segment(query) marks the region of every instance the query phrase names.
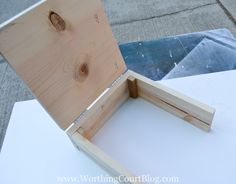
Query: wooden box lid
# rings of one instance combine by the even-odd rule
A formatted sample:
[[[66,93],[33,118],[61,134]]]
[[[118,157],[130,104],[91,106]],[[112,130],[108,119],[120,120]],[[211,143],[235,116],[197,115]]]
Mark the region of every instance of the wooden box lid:
[[[67,129],[79,115],[107,88],[127,69],[124,62],[115,39],[114,38],[100,0],[50,0],[41,2],[36,5],[7,23],[1,25],[0,34],[0,52],[30,88],[41,103],[62,129]]]

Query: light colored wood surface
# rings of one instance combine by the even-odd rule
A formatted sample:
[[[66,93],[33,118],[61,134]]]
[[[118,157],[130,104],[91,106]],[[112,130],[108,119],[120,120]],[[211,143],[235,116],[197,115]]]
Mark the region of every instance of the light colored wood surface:
[[[185,95],[167,87],[157,82],[155,82],[145,77],[134,72],[130,71],[132,76],[136,77],[137,81],[139,96],[164,109],[167,111],[204,130],[209,131],[212,123],[215,112],[215,109],[207,105],[193,99]]]
[[[114,160],[111,158],[99,148],[95,145],[91,143],[88,139],[85,138],[77,132],[75,132],[72,137],[72,139],[77,146],[84,152],[92,159],[97,163],[110,174],[114,177],[124,176],[127,177],[134,177],[134,175],[132,174],[122,166]],[[139,182],[132,182],[132,184],[142,184]],[[125,183],[130,183],[131,184],[131,182],[127,182]]]
[[[112,34],[107,18],[104,13],[101,2],[98,0],[89,1],[85,0],[72,0],[68,1],[64,0],[48,0],[22,16],[17,18],[1,29],[0,34],[0,50],[11,65],[31,89],[38,99],[62,129],[66,129],[95,99],[116,79],[124,72],[126,68],[116,42]],[[58,19],[53,21],[48,19],[52,11],[58,15],[53,17]]]
[[[118,81],[114,83],[114,85],[102,96],[96,102],[90,109],[83,114],[83,116],[77,119],[72,127],[68,129],[67,134],[71,135],[76,131],[78,130],[82,135],[88,139],[91,139],[96,133],[103,125],[112,115],[129,97],[129,93],[127,85],[127,78],[130,74],[126,72],[122,77],[120,77]]]

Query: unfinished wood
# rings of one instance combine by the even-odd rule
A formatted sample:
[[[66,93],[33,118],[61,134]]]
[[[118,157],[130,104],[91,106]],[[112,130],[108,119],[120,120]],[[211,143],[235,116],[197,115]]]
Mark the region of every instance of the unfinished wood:
[[[211,125],[215,110],[164,86],[148,79],[136,73],[129,71],[123,74],[126,68],[118,47],[114,39],[108,22],[103,10],[100,0],[95,0],[91,1],[85,0],[50,0],[40,3],[28,12],[10,22],[4,27],[0,25],[0,50],[5,57],[36,95],[38,99],[55,120],[61,128],[65,129],[69,127],[68,134],[74,145],[84,152],[106,170],[113,176],[117,177],[121,176],[132,177],[133,175],[113,160],[100,149],[94,145],[89,141],[119,107],[124,102],[130,97],[135,98],[139,96],[151,102],[173,114],[205,130],[209,130]],[[74,120],[81,115],[76,121]]]
[[[111,158],[106,154],[99,148],[95,145],[91,143],[88,139],[85,138],[77,132],[75,132],[71,137],[73,142],[78,146],[80,150],[84,152],[99,165],[108,172],[111,176],[116,177],[124,176],[128,178],[130,177],[134,177],[134,175],[132,174],[127,170]],[[125,183],[136,184],[141,184],[141,182],[127,182]]]
[[[165,102],[155,95],[151,95],[147,92],[145,92],[141,91],[140,94],[141,97],[159,107],[160,107],[170,113],[188,122],[201,129],[205,131],[210,131],[211,126],[206,123],[197,118],[196,118],[188,113],[185,112],[180,109],[179,109],[172,105]]]
[[[155,82],[144,77],[136,73],[132,72],[130,72],[132,76],[135,76],[137,80],[137,84],[139,93],[139,96],[157,105],[171,113],[205,130],[209,130],[211,126],[213,119],[215,111],[215,109],[210,107],[207,105],[199,102],[178,92],[167,87],[157,82]]]
[[[127,80],[128,84],[129,94],[130,92],[130,97],[135,98],[139,97],[138,96],[137,82],[135,77],[131,76],[129,76]]]
[[[125,65],[116,42],[113,36],[107,19],[104,13],[100,0],[95,0],[91,1],[85,0],[48,0],[48,1],[40,3],[30,11],[26,12],[21,16],[16,18],[4,26],[0,26],[0,51],[33,92],[41,103],[62,129],[66,129],[105,89],[125,71]]]
[[[192,99],[166,87],[158,83],[152,81],[138,74],[128,70],[111,88],[111,89],[100,98],[96,102],[79,120],[80,123],[75,124],[68,132],[75,145],[89,156],[113,176],[117,176],[124,175],[128,177],[133,175],[131,175],[107,155],[99,148],[89,141],[104,124],[105,122],[130,95],[132,90],[135,81],[137,81],[136,86],[136,95],[145,99],[167,111],[177,116],[206,131],[210,130],[211,125],[215,110],[208,106]],[[186,108],[190,108],[187,111]],[[203,121],[207,119],[207,122]]]
[[[215,110],[214,109],[183,95],[160,84],[152,81],[138,74],[128,70],[111,88],[111,89],[100,98],[96,102],[85,114],[84,116],[79,119],[79,123],[76,124],[68,131],[69,135],[74,143],[78,148],[89,156],[113,176],[119,176],[124,175],[128,177],[132,176],[130,173],[108,156],[99,148],[89,141],[104,124],[105,122],[130,95],[132,92],[134,83],[137,87],[135,94],[136,95],[145,99],[171,113],[183,119],[204,130],[209,131],[211,126],[211,122],[213,118]],[[189,108],[188,112],[185,108]],[[209,120],[206,122],[202,120]],[[138,82],[135,84],[134,81]]]
[[[104,94],[101,98],[97,100],[91,108],[83,114],[67,132],[70,136],[76,131],[78,131],[84,136],[88,139],[91,139],[124,101],[130,96],[141,97],[158,106],[170,113],[188,122],[201,129],[206,131],[210,131],[212,121],[214,115],[215,109],[194,100],[188,97],[166,87],[156,82],[154,82],[136,73],[131,71],[127,71],[109,90],[108,92]],[[131,93],[136,94],[131,96]],[[135,92],[131,92],[134,90],[135,88]]]
[[[101,98],[96,101],[93,106],[89,109],[79,118],[75,121],[75,124],[66,132],[70,135],[74,134],[75,131],[79,131],[82,135],[88,139],[91,139],[103,125],[112,115],[120,106],[122,104],[129,98],[129,93],[127,85],[127,79],[129,75],[128,76],[128,73],[121,76],[118,81],[115,82],[111,87],[108,92],[104,94]]]

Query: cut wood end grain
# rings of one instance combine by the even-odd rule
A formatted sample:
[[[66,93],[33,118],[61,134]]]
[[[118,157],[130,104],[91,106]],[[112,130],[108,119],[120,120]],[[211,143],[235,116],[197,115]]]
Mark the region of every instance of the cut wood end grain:
[[[135,77],[131,76],[129,76],[127,80],[128,84],[129,94],[130,92],[130,97],[135,98],[139,97],[138,96],[138,92],[137,81]]]

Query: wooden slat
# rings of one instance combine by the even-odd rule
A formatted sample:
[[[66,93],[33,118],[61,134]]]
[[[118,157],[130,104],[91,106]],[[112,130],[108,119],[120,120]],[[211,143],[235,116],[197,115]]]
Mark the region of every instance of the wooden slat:
[[[70,135],[72,135],[75,131],[79,130],[81,134],[87,138],[87,139],[91,139],[104,124],[121,105],[129,98],[129,94],[127,80],[128,74],[125,74],[111,87],[107,93],[106,93],[99,99],[96,102],[89,110],[84,113],[82,117],[75,121],[75,124],[66,132]]]
[[[157,82],[148,79],[134,72],[130,71],[129,74],[136,78],[137,82],[139,96],[158,106],[171,113],[179,117],[204,130],[209,131],[212,123],[215,112],[215,109],[207,105],[193,99],[163,85]]]
[[[73,134],[71,138],[75,145],[78,146],[79,149],[86,153],[86,155],[87,155],[97,163],[112,176],[115,177],[119,178],[120,177],[122,183],[137,184],[142,184],[142,182],[137,181],[139,180],[133,182],[134,175],[132,174],[122,166],[110,157],[99,148],[81,135],[77,132]],[[124,176],[125,177],[128,179],[127,182],[122,182],[123,179],[124,180]]]
[[[126,68],[116,42],[112,34],[107,18],[104,13],[100,0],[49,0],[40,4],[29,11],[11,21],[0,30],[0,51],[16,71],[31,89],[41,103],[55,120],[61,128],[66,129],[106,88],[124,72]]]
[[[152,94],[152,96],[148,91],[144,90],[141,90],[139,95],[146,100],[157,106],[170,113],[184,120],[201,129],[205,131],[210,131],[210,125],[191,115],[189,114],[191,113],[187,113],[176,107],[162,100],[156,95]]]

